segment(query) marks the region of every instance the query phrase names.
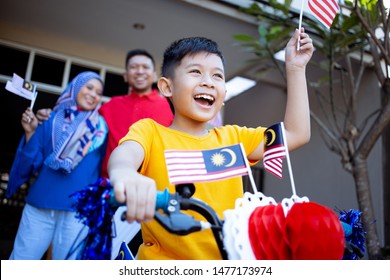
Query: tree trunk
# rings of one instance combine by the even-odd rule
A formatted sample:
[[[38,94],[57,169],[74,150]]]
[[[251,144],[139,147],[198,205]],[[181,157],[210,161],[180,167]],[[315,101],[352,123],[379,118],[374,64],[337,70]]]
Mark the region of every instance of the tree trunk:
[[[369,180],[367,164],[367,160],[357,156],[354,159],[353,172],[353,176],[355,180],[357,198],[358,200],[359,208],[362,213],[362,221],[364,228],[367,232],[366,237],[366,247],[369,260],[370,259],[381,259],[381,254],[380,245],[376,228],[376,220],[374,211],[373,206],[371,194],[371,189]]]
[[[384,209],[383,213],[384,221],[384,248],[386,249],[384,253],[390,256],[390,249],[389,251],[390,245],[390,173],[388,172],[390,169],[390,127],[388,126],[382,134],[382,145],[383,165],[382,169],[383,177],[383,200]]]

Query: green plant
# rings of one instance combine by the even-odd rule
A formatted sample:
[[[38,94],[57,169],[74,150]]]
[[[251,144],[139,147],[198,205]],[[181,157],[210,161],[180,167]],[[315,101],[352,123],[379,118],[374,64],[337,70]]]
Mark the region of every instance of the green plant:
[[[315,20],[309,17],[304,19],[306,31],[311,35],[317,53],[322,54],[322,59],[312,62],[323,71],[323,76],[315,81],[310,81],[309,85],[315,93],[322,112],[311,112],[311,116],[321,131],[325,143],[330,150],[340,156],[343,168],[353,176],[359,208],[363,212],[362,218],[367,234],[365,239],[369,259],[377,259],[382,257],[378,236],[376,229],[370,183],[368,172],[367,159],[373,147],[390,123],[390,83],[388,69],[390,62],[389,15],[388,10],[384,7],[383,0],[358,0],[350,1],[346,0],[341,13],[337,16],[330,30],[328,30]],[[270,0],[268,5],[262,5],[259,1],[244,11],[258,18],[258,29],[259,37],[255,38],[244,34],[236,35],[235,39],[249,51],[255,53],[258,59],[254,63],[263,65],[259,72],[268,71],[271,67],[278,70],[281,75],[285,77],[284,68],[282,64],[274,58],[274,54],[282,50],[290,36],[293,29],[298,27],[299,14],[292,12],[290,8],[292,1],[287,0],[283,2],[274,0]],[[380,86],[380,91],[371,93],[381,97],[381,105],[374,111],[361,118],[362,112],[358,112],[358,95],[361,85],[363,76],[369,68],[374,70]],[[378,33],[384,35],[378,38]]]

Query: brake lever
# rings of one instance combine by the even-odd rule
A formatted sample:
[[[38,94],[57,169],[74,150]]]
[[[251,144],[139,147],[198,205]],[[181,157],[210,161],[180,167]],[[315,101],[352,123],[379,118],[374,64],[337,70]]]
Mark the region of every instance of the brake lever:
[[[166,214],[164,215],[156,211],[155,216],[156,221],[162,226],[169,232],[179,235],[187,235],[194,232],[203,230],[211,228],[211,224],[208,222],[200,221],[196,220],[191,216],[182,212],[182,204],[191,204],[190,199],[182,198],[179,194],[169,194],[168,202],[163,204],[167,206],[164,208],[156,208],[156,210],[160,209]]]

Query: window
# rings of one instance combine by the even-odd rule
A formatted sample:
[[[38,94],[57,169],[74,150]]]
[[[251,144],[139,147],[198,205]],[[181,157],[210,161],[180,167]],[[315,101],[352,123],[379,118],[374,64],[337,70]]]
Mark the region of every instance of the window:
[[[21,116],[25,109],[30,105],[30,101],[7,91],[5,87],[6,82],[12,78],[14,72],[27,80],[31,81],[37,85],[38,95],[34,105],[34,111],[43,108],[53,108],[57,100],[59,95],[73,78],[79,73],[83,71],[93,71],[100,74],[105,82],[105,101],[111,97],[117,95],[122,95],[126,93],[128,89],[123,80],[123,69],[116,68],[77,58],[70,57],[4,41],[0,39],[0,119],[5,120],[2,124],[3,135],[0,139],[0,172],[8,172],[11,166],[20,140],[24,132],[21,123]]]
[[[91,71],[99,74],[99,69],[91,67],[81,65],[72,63],[69,76],[69,81],[70,81],[80,73],[86,71]]]
[[[34,58],[33,71],[32,69],[31,81],[52,85],[57,86],[62,86],[62,83],[65,66],[65,61],[56,59],[49,57],[37,54]]]
[[[113,96],[126,94],[128,90],[127,85],[123,80],[123,69],[112,67],[105,65],[72,57],[62,55],[28,47],[4,41],[0,39],[0,73],[0,83],[12,79],[13,72],[24,78],[37,84],[38,92],[44,90],[51,93],[60,94],[69,82],[79,73],[85,71],[93,71],[101,75],[105,83],[104,95],[106,100]]]
[[[26,74],[29,56],[29,52],[9,47],[4,45],[0,45],[0,74],[8,76],[12,76],[14,72],[23,78]]]

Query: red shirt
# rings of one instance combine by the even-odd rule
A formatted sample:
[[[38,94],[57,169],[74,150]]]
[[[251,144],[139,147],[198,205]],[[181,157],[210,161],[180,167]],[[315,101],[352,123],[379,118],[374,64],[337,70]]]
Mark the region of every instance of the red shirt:
[[[100,114],[104,117],[108,127],[108,140],[106,153],[103,160],[101,176],[108,177],[107,168],[108,160],[112,151],[117,147],[120,139],[126,135],[131,125],[137,121],[144,118],[151,118],[162,125],[167,126],[171,125],[173,118],[173,114],[166,98],[160,95],[157,90],[154,89],[150,94],[142,95],[132,92],[128,95],[111,97],[111,100],[101,106],[99,110]]]

